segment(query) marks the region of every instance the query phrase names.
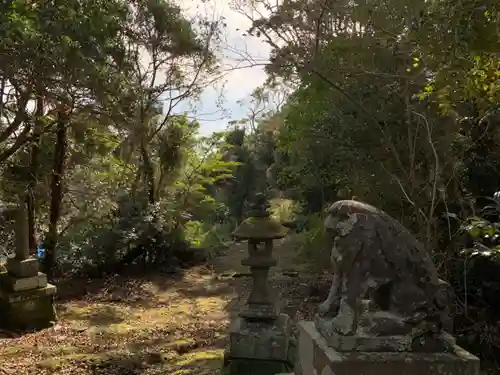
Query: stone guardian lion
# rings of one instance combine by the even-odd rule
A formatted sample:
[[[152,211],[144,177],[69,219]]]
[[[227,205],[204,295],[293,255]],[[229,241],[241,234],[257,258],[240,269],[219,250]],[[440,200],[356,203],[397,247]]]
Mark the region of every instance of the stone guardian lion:
[[[319,307],[319,317],[332,319],[335,332],[342,335],[354,335],[365,334],[382,336],[386,335],[409,334],[415,327],[434,332],[446,331],[451,333],[452,327],[449,308],[452,296],[451,287],[439,278],[437,270],[425,248],[402,224],[384,212],[370,205],[355,200],[343,200],[335,203],[327,210],[328,216],[325,221],[325,228],[332,238],[334,243],[331,255],[333,278],[328,297]]]

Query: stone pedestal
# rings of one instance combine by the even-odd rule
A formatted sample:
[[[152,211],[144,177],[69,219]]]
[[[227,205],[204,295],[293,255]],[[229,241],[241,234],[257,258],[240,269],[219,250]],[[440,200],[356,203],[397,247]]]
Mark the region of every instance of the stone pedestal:
[[[286,361],[288,356],[291,321],[289,316],[285,314],[280,314],[278,318],[273,322],[268,323],[260,322],[250,322],[245,319],[240,317],[233,321],[230,327],[230,349],[229,354],[235,357],[255,359]]]
[[[457,375],[479,375],[480,367],[479,359],[455,344],[451,336],[447,336],[452,351],[440,353],[411,352],[351,351],[340,352],[334,349],[328,345],[327,340],[319,333],[313,321],[303,321],[299,323],[298,359],[295,368],[295,375],[350,375],[354,374],[373,375]]]
[[[291,320],[289,316],[285,314],[280,314],[275,321],[267,322],[252,322],[240,317],[233,321],[230,327],[230,345],[225,354],[226,358],[229,362],[229,373],[241,375],[248,374],[274,374],[289,370],[291,365],[290,360],[291,353],[293,349],[290,342]]]
[[[30,329],[40,329],[48,326],[57,319],[54,304],[54,296],[56,292],[56,286],[47,283],[47,277],[44,273],[38,272],[39,267],[38,260],[33,258],[23,259],[14,259],[8,259],[7,266],[7,272],[0,275],[0,321],[2,326],[9,329],[17,329],[21,330]]]
[[[7,328],[23,330],[30,329],[40,329],[50,326],[57,318],[54,306],[54,296],[56,292],[56,286],[48,284],[44,287],[21,291],[7,291],[0,288],[0,317],[2,325]]]
[[[39,271],[39,263],[37,259],[29,256],[29,245],[28,236],[29,230],[27,208],[26,203],[22,202],[16,210],[16,224],[15,229],[16,241],[15,258],[8,258],[6,267],[7,271],[0,274],[0,324],[4,328],[18,330],[46,328],[57,319],[54,304],[55,286],[47,283],[47,276]]]

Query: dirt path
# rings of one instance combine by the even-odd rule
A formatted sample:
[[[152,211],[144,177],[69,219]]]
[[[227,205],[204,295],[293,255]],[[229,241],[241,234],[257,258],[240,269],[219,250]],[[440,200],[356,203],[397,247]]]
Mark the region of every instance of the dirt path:
[[[114,374],[131,375],[141,374],[200,375],[218,374],[222,364],[223,352],[227,338],[227,328],[231,315],[239,309],[244,299],[237,299],[238,294],[248,291],[249,277],[236,277],[249,271],[239,263],[246,255],[245,243],[236,244],[210,266],[192,268],[176,281],[166,275],[153,275],[147,279],[119,278],[91,282],[79,281],[68,287],[61,285],[60,299],[57,306],[60,319],[55,327],[20,337],[0,339],[0,374],[25,375],[37,374],[106,375]],[[293,256],[283,247],[277,247],[276,252],[280,262],[272,274],[274,289],[280,291],[283,310],[297,318],[307,318],[321,296],[311,297],[318,294],[308,278],[283,276],[283,272],[298,268],[293,264]],[[84,297],[74,298],[66,294],[65,289],[74,290],[87,291]]]

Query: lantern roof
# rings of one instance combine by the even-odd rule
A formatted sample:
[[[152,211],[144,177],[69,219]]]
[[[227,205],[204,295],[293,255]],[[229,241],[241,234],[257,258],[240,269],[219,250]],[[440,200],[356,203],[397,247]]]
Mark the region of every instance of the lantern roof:
[[[242,222],[236,230],[232,233],[233,237],[243,240],[270,240],[283,238],[287,233],[287,228],[282,225],[279,221],[271,217],[269,211],[268,212],[270,205],[265,195],[261,193],[256,194],[254,202],[252,203],[248,218]]]

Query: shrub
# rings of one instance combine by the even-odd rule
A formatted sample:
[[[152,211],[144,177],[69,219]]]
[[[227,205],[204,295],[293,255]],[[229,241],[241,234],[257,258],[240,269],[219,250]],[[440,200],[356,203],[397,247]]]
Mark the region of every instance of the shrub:
[[[326,234],[323,223],[324,220],[323,213],[319,213],[309,216],[304,222],[304,226],[306,229],[289,237],[289,246],[296,252],[298,260],[302,264],[304,264],[305,268],[313,272],[322,272],[330,269],[330,263],[331,241]]]
[[[450,272],[450,281],[455,289],[457,300],[457,308],[455,321],[456,333],[459,344],[463,346],[486,361],[500,358],[500,348],[497,343],[497,339],[500,335],[500,301],[498,297],[500,293],[500,223],[487,220],[483,217],[499,217],[491,214],[491,207],[479,217],[471,217],[464,222],[462,229],[465,239],[465,249],[461,250],[455,257],[448,262],[448,268]]]
[[[270,210],[273,217],[281,222],[288,222],[294,220],[297,216],[301,208],[299,204],[290,199],[285,199],[277,198],[271,200],[271,208]]]

